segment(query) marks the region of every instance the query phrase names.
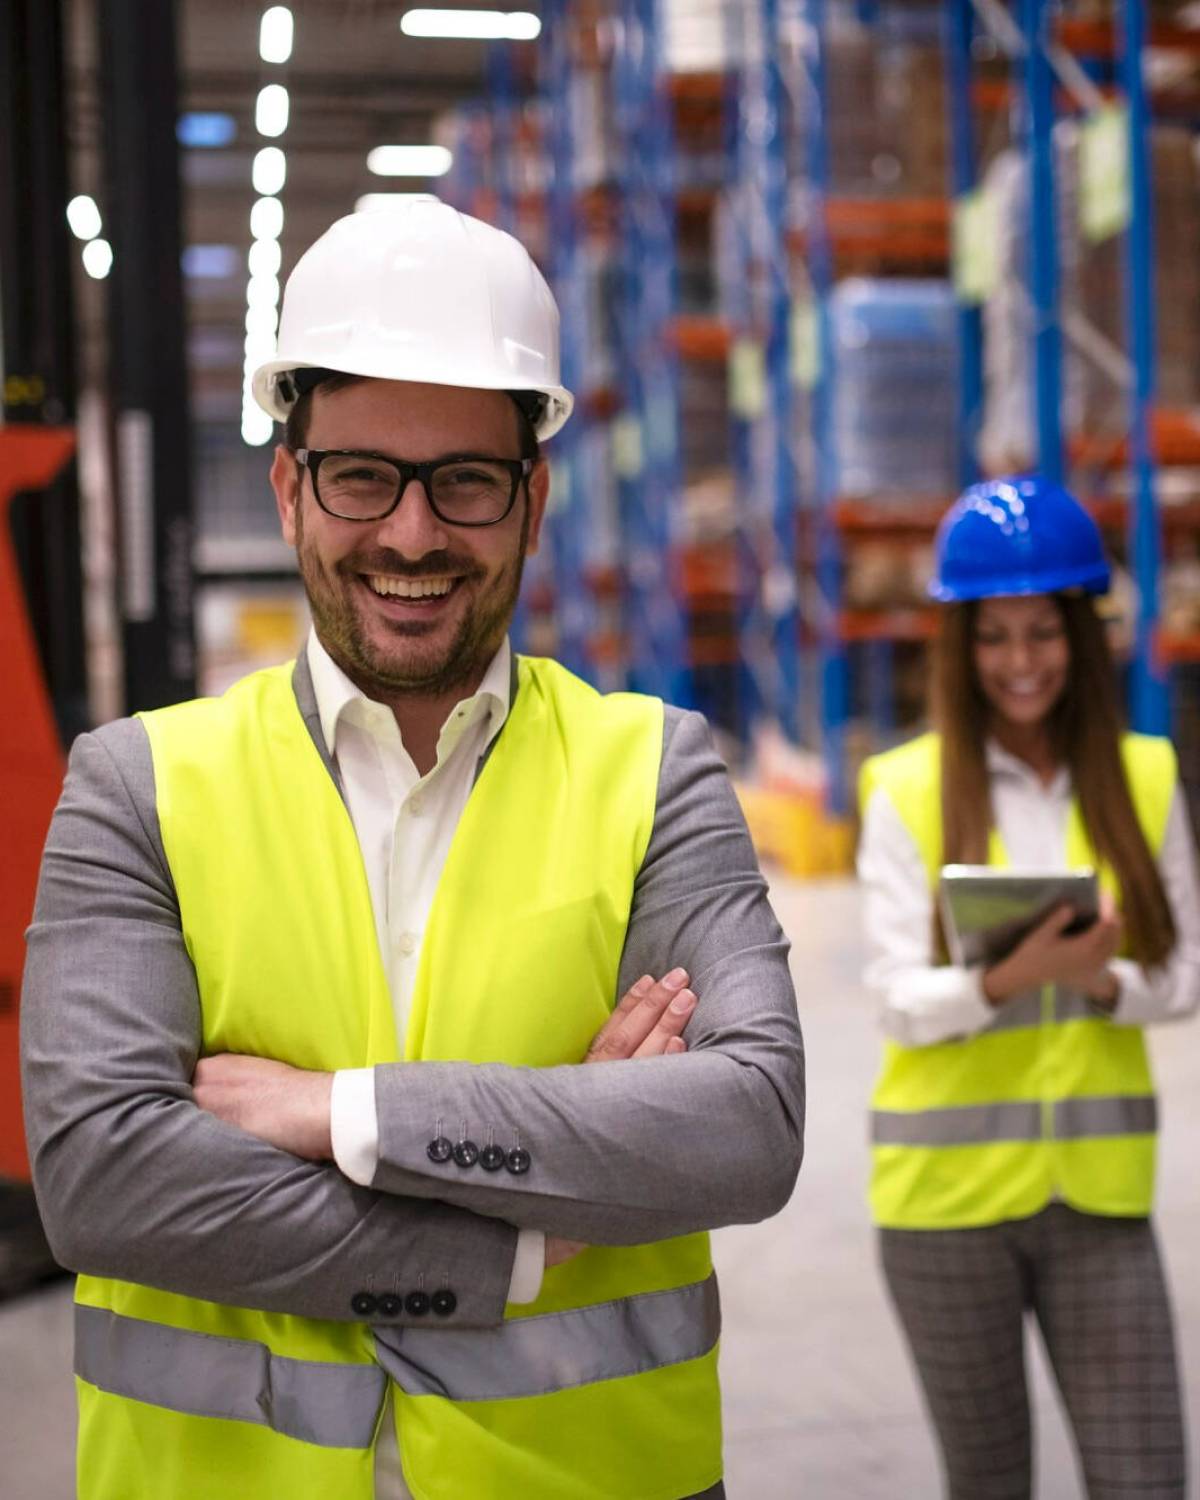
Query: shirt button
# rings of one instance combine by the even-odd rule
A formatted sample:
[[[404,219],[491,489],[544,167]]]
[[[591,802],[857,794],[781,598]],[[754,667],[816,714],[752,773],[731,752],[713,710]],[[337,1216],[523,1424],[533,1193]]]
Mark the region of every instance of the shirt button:
[[[403,956],[410,956],[415,952],[417,945],[417,936],[411,932],[403,932],[397,940],[397,949]]]
[[[419,816],[423,810],[423,803],[422,798],[418,795],[414,794],[407,800],[406,809],[410,816]]]

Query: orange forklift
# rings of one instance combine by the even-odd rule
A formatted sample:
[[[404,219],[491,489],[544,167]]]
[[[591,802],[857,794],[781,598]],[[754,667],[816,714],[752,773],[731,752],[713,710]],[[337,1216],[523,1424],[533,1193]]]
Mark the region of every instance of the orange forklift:
[[[67,0],[7,0],[0,8],[0,810],[0,1299],[56,1273],[36,1212],[23,1133],[18,1064],[18,1019],[25,930],[31,918],[42,846],[62,782],[66,747],[91,725],[87,690],[79,491],[73,463],[77,332],[72,288],[78,253],[65,217],[69,199],[64,41]],[[142,577],[123,576],[119,612],[126,704],[131,712],[193,696],[190,464],[183,286],[181,273],[179,152],[176,142],[175,4],[168,0],[99,0],[95,8],[106,231],[116,251],[113,272],[105,284],[104,337],[89,342],[107,354],[104,373],[96,370],[118,451],[129,428],[146,434],[133,475],[112,474],[118,532],[133,527]]]

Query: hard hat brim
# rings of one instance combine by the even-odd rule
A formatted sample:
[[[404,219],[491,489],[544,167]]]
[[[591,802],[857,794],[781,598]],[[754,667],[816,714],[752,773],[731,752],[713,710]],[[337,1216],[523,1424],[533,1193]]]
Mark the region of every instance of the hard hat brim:
[[[264,363],[255,370],[251,384],[252,393],[259,407],[277,422],[285,423],[294,402],[285,401],[279,385],[280,378],[298,369],[323,367],[297,360],[279,358]],[[534,431],[540,442],[553,436],[563,427],[573,411],[574,395],[563,386],[531,386],[546,397],[545,409]],[[410,380],[429,384],[452,384],[432,379],[425,372],[412,374],[359,370],[338,371],[368,379]],[[486,384],[477,388],[503,390],[506,386]]]
[[[953,585],[942,584],[936,578],[930,581],[927,591],[929,597],[939,603],[957,603],[986,598],[1035,596],[1077,590],[1089,595],[1101,595],[1109,591],[1112,570],[1106,565],[1091,564],[1080,568],[1052,570],[1038,573],[1003,575],[964,580]]]

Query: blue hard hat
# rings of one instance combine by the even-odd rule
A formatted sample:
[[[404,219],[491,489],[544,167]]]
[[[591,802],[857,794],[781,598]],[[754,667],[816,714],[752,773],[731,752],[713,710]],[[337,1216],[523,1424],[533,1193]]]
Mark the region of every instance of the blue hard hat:
[[[1106,592],[1110,584],[1110,571],[1096,522],[1067,490],[1036,475],[991,479],[968,488],[942,519],[935,540],[935,570],[928,591],[933,599],[945,603],[1000,596],[1047,594],[1076,588],[1092,595]]]

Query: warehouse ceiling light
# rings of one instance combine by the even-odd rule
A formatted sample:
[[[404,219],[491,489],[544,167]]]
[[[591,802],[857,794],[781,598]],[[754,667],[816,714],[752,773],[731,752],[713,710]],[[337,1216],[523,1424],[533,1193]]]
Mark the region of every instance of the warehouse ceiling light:
[[[260,24],[259,52],[262,60],[269,63],[282,64],[288,60],[292,52],[294,27],[291,9],[284,6],[272,6],[263,13]]]
[[[260,198],[253,205],[250,217],[250,227],[253,239],[271,239],[278,238],[282,231],[284,219],[283,205],[278,198],[268,196]]]
[[[264,306],[276,307],[279,301],[280,285],[277,275],[273,274],[265,275],[251,275],[247,287],[247,303],[249,307]]]
[[[84,268],[88,275],[95,279],[103,279],[107,277],[111,269],[113,261],[113,252],[108,242],[100,238],[94,238],[83,247],[82,258]]]
[[[80,195],[73,198],[67,205],[66,214],[71,231],[79,240],[90,241],[100,234],[102,226],[101,216],[97,205],[92,197],[85,195]]]
[[[248,306],[245,317],[245,329],[247,334],[257,334],[265,332],[274,340],[278,324],[278,312],[275,306],[259,305],[261,306]]]
[[[241,430],[242,439],[249,445],[261,446],[270,441],[273,433],[273,421],[267,414],[255,405],[247,404],[243,407]]]
[[[434,145],[387,145],[377,147],[370,151],[367,158],[368,171],[381,176],[409,176],[440,177],[450,170],[453,160],[452,153],[445,147]]]
[[[273,196],[280,191],[286,180],[286,156],[279,147],[265,147],[258,151],[254,159],[252,169],[252,183],[256,192],[263,196]]]
[[[528,12],[507,12],[488,10],[454,10],[437,8],[412,9],[401,16],[400,27],[403,33],[410,36],[433,38],[503,40],[534,40],[541,32],[541,23],[537,16]]]
[[[281,84],[271,84],[262,88],[257,96],[255,117],[257,130],[262,136],[277,137],[283,134],[287,127],[289,115],[289,98],[287,89]]]
[[[279,242],[274,239],[259,239],[252,243],[247,257],[248,267],[251,277],[263,275],[277,275],[281,265],[281,252]]]

